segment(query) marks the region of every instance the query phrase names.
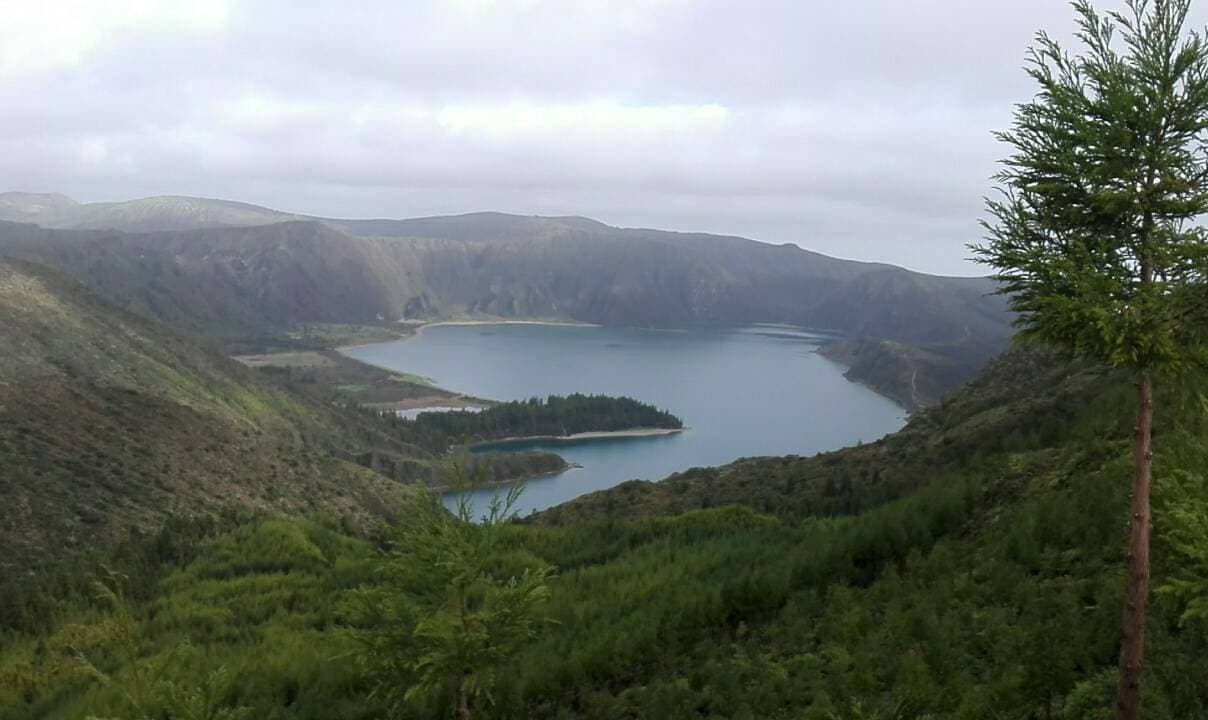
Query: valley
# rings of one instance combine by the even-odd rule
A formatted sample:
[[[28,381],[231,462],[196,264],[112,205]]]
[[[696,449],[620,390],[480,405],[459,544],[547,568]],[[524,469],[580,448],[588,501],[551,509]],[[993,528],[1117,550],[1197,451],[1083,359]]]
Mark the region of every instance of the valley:
[[[967,717],[1043,715],[1054,704],[1066,719],[1089,720],[1111,701],[1122,545],[1113,541],[1125,498],[1115,485],[1128,453],[1127,388],[1117,371],[1038,348],[1015,348],[987,362],[1006,342],[1008,315],[984,297],[985,281],[935,278],[772,249],[774,260],[750,260],[744,240],[700,236],[701,256],[677,246],[688,239],[609,229],[578,220],[486,215],[371,224],[373,231],[443,235],[443,239],[353,235],[333,223],[301,220],[234,228],[54,229],[0,222],[0,452],[3,458],[0,586],[0,717],[188,716],[196,711],[283,718],[374,717],[391,712],[399,681],[392,632],[411,621],[401,598],[419,597],[445,565],[414,561],[397,551],[430,529],[491,568],[475,582],[482,592],[513,592],[541,572],[543,625],[504,667],[491,665],[493,703],[477,707],[483,717]],[[1208,699],[1197,668],[1205,637],[1191,614],[1194,561],[1177,535],[1159,535],[1150,701],[1176,718],[1194,717]],[[1163,528],[1176,511],[1198,512],[1203,413],[1164,394],[1172,409],[1158,460],[1173,479],[1158,494]],[[560,270],[556,244],[623,259],[604,285]],[[445,686],[404,702],[414,717],[438,715],[453,691]],[[653,276],[643,276],[651,252],[674,258]],[[490,524],[502,501],[520,522]],[[495,567],[513,574],[506,585],[491,585]],[[158,679],[139,696],[131,692],[150,672]],[[674,269],[688,257],[718,266]],[[458,524],[445,509],[487,522]]]
[[[0,34],[0,720],[1205,720],[1208,715],[1208,25],[1207,0],[793,3],[419,0],[306,3],[54,0],[6,5]]]

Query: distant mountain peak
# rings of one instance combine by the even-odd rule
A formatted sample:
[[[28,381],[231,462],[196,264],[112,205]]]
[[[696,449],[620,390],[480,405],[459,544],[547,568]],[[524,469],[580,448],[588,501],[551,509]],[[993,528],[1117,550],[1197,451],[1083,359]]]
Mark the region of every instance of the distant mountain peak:
[[[0,218],[22,221],[27,221],[54,215],[79,206],[78,202],[67,196],[60,193],[44,193],[22,192],[0,192]]]
[[[0,219],[35,223],[50,228],[73,229],[109,229],[137,232],[225,227],[242,227],[270,224],[300,217],[267,208],[235,201],[175,195],[154,196],[118,202],[79,203],[60,194],[0,193]]]

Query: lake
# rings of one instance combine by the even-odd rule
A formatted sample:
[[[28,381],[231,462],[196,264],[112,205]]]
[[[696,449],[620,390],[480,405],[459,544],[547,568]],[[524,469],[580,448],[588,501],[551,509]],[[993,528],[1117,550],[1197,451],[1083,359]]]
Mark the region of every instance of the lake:
[[[894,403],[843,377],[843,367],[814,353],[825,337],[780,326],[714,327],[672,331],[568,325],[492,324],[428,326],[411,339],[350,349],[347,355],[374,365],[431,378],[442,387],[479,397],[505,401],[578,392],[629,396],[677,414],[689,429],[672,436],[594,440],[576,443],[532,443],[508,446],[509,450],[547,450],[581,466],[555,476],[529,480],[520,502],[521,515],[632,479],[656,480],[692,467],[720,465],[742,457],[769,455],[808,455],[877,439],[903,426],[906,412]],[[481,497],[475,507],[486,506]]]

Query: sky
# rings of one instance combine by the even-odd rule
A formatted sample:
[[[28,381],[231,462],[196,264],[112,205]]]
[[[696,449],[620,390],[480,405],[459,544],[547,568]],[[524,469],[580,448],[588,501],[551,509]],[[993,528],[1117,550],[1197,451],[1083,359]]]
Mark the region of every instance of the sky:
[[[1074,14],[1063,0],[382,0],[246,2],[223,0],[81,2],[0,0],[0,190],[57,191],[86,202],[169,194],[229,198],[299,213],[339,217],[408,217],[489,210],[542,215],[582,214],[616,225],[735,234],[773,243],[789,242],[839,257],[885,261],[936,274],[977,274],[965,246],[983,236],[978,224],[997,160],[1006,153],[991,135],[1009,124],[1013,104],[1028,100],[1034,90],[1022,70],[1025,51],[1037,30],[1068,38]]]

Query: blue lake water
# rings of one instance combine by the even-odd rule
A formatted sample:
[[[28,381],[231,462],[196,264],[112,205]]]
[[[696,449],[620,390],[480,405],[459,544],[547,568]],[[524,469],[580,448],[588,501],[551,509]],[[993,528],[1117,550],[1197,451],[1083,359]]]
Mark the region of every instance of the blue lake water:
[[[592,440],[573,444],[540,442],[509,446],[509,450],[549,450],[580,466],[553,477],[530,480],[520,501],[521,515],[632,479],[656,480],[692,467],[719,465],[744,457],[767,455],[808,455],[876,439],[903,426],[906,412],[894,403],[843,377],[842,367],[814,353],[823,338],[803,331],[773,326],[666,331],[586,326],[498,324],[494,325],[435,325],[406,340],[352,349],[348,355],[365,362],[434,379],[442,387],[479,397],[507,400],[576,392],[629,396],[673,412],[689,427],[683,434],[659,437]]]

